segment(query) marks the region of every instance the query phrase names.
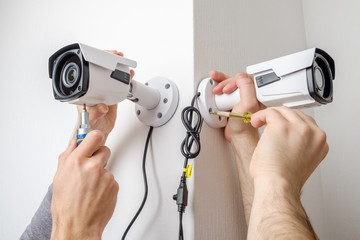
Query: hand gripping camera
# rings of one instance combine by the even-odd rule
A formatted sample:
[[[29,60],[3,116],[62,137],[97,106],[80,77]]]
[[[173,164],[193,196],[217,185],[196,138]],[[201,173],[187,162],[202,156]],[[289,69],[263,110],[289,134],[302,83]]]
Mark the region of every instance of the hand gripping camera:
[[[136,113],[139,119],[146,125],[156,127],[161,126],[171,119],[177,108],[179,100],[179,96],[177,86],[171,81],[163,77],[158,77],[150,79],[145,85],[134,80],[130,80],[130,67],[134,68],[138,65],[135,61],[104,51],[80,43],[76,43],[62,48],[52,55],[49,59],[49,75],[52,80],[53,91],[55,99],[64,102],[75,104],[85,104],[90,106],[102,103],[109,105],[117,104],[127,98],[136,104]]]
[[[267,107],[278,106],[286,106],[292,108],[301,108],[317,106],[333,102],[333,82],[335,75],[335,61],[324,51],[317,48],[313,48],[307,50],[247,67],[247,73],[253,74],[256,91],[257,99]],[[224,127],[227,121],[226,118],[218,117],[210,113],[217,110],[222,111],[231,110],[235,104],[240,101],[240,95],[238,90],[230,94],[213,95],[212,89],[218,84],[208,77],[200,82],[198,89],[200,93],[198,100],[199,109],[206,123],[212,127],[217,128]]]

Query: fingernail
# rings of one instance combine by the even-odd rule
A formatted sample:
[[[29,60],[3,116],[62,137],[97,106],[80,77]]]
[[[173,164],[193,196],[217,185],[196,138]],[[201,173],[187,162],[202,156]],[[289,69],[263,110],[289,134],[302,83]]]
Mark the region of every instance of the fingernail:
[[[218,86],[217,86],[213,88],[212,92],[214,93],[218,92]]]
[[[72,139],[69,144],[69,147],[76,147],[76,140],[74,139]]]

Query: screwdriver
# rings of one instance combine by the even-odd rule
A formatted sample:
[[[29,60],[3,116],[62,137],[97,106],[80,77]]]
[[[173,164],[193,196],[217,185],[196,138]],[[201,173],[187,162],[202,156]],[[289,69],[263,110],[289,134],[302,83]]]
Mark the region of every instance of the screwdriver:
[[[79,146],[79,145],[90,131],[92,130],[90,126],[89,119],[89,113],[88,113],[86,108],[86,104],[82,105],[84,106],[82,111],[80,115],[80,126],[77,132],[76,138],[77,146]]]
[[[231,118],[239,118],[243,120],[245,124],[246,123],[250,123],[251,121],[251,117],[252,113],[250,112],[246,112],[242,114],[229,112],[219,111],[216,110],[210,113],[219,116]]]

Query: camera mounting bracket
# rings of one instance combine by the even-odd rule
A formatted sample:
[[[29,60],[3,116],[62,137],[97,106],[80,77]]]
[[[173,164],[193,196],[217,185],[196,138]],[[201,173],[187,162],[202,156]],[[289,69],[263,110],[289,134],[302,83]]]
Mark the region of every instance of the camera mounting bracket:
[[[164,77],[154,77],[144,84],[154,89],[158,90],[160,96],[158,104],[152,109],[148,109],[138,104],[135,105],[135,111],[138,118],[143,124],[148,126],[159,127],[167,123],[172,117],[176,111],[179,101],[179,94],[178,89],[175,83],[168,79]]]
[[[227,118],[215,115],[210,113],[216,111],[227,111],[232,110],[235,104],[237,104],[240,100],[240,96],[239,89],[229,94],[224,93],[222,94],[215,94],[212,92],[214,88],[219,83],[209,78],[204,78],[200,83],[198,87],[198,92],[200,92],[200,95],[198,99],[198,104],[200,112],[204,119],[206,123],[210,126],[214,128],[220,128],[225,127],[227,122]]]
[[[200,94],[197,101],[200,112],[206,123],[210,126],[214,128],[221,128],[226,126],[227,120],[225,117],[217,116],[210,113],[216,110],[220,110],[217,106],[215,100],[215,95],[212,91],[213,89],[217,84],[217,82],[216,82],[210,78],[204,78],[200,83],[198,87],[198,91]]]

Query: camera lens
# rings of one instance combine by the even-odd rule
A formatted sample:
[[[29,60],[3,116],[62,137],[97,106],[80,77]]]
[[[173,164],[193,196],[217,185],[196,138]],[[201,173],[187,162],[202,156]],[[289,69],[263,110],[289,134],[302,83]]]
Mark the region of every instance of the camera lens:
[[[320,55],[319,55],[315,57],[314,66],[314,78],[316,85],[316,89],[319,95],[324,99],[331,97],[332,91],[332,82],[333,76],[332,78],[331,70],[325,58]]]
[[[89,63],[85,59],[80,48],[80,44],[73,44],[64,47],[52,55],[49,59],[49,74],[52,79],[53,86],[53,90],[55,99],[62,101],[71,101],[79,98],[85,94],[88,90],[89,82]]]
[[[72,62],[69,62],[64,68],[62,76],[62,83],[68,88],[69,88],[73,87],[76,83],[79,77],[79,67],[76,63]]]
[[[315,67],[314,72],[314,74],[315,82],[318,88],[321,89],[324,87],[324,81],[325,81],[323,72],[322,72],[321,68],[317,67]]]
[[[80,69],[81,64],[80,60],[78,56],[72,53],[66,56],[61,62],[62,67],[60,72],[59,73],[59,80],[58,84],[59,86],[58,88],[60,93],[64,96],[69,96],[73,94],[76,90],[81,81],[81,67]]]

